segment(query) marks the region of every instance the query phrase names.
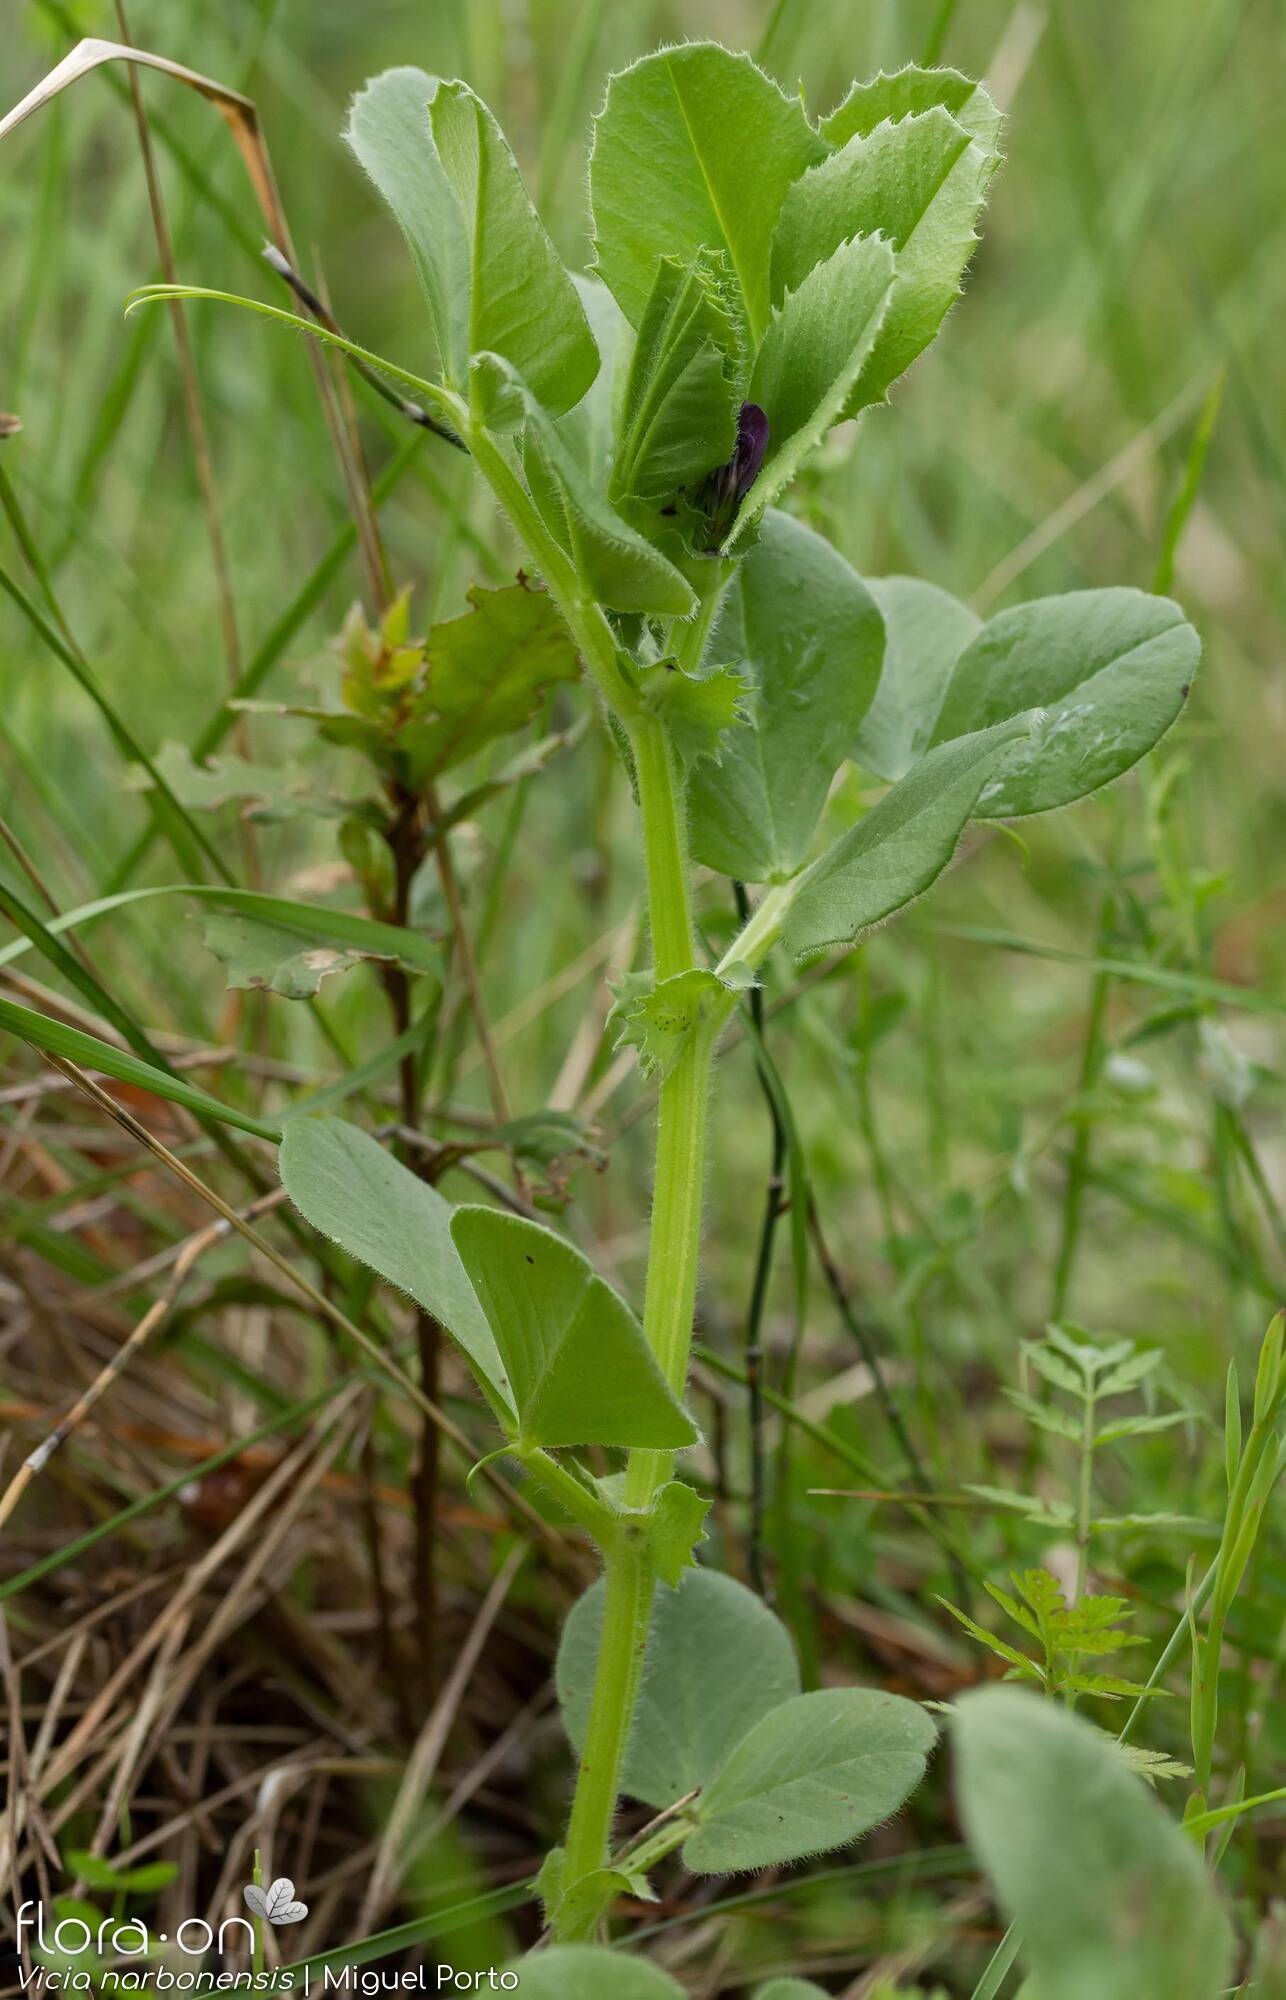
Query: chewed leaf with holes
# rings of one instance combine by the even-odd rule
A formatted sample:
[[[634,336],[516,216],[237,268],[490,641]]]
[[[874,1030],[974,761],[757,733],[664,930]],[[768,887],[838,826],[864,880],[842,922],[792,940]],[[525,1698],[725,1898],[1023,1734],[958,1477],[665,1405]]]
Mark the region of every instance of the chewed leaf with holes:
[[[798,1695],[773,1709],[741,1740],[691,1809],[698,1826],[683,1848],[684,1864],[696,1873],[723,1873],[778,1865],[844,1845],[895,1813],[920,1781],[937,1733],[924,1708],[898,1696],[871,1689],[839,1688]]]
[[[451,1214],[451,1238],[489,1324],[511,1387],[524,1443],[551,1447],[596,1444],[678,1450],[697,1441],[697,1430],[668,1387],[631,1310],[572,1245],[536,1223],[481,1206],[461,1206]]]
[[[1046,598],[997,614],[957,658],[934,728],[933,743],[941,744],[1027,711],[1036,711],[1031,732],[1000,758],[980,796],[977,811],[990,817],[1007,818],[1048,811],[1088,795],[1128,770],[1158,742],[1180,714],[1199,662],[1201,642],[1177,603],[1129,588],[1109,588]]]
[[[835,772],[851,751],[856,732],[879,681],[884,635],[880,612],[862,580],[832,547],[804,524],[772,511],[730,587],[711,643],[716,655],[743,660],[752,678],[749,725],[729,733],[719,760],[698,770],[689,789],[693,850],[698,860],[744,882],[784,880],[803,865]]]
[[[514,1430],[515,1418],[507,1371],[489,1325],[455,1249],[450,1232],[451,1204],[405,1167],[374,1139],[346,1121],[303,1115],[286,1121],[279,1154],[279,1171],[290,1200],[311,1225],[405,1293],[433,1315],[458,1344],[504,1429]]]
[[[676,1589],[660,1588],[654,1602],[644,1673],[624,1767],[623,1790],[659,1810],[709,1782],[752,1728],[800,1690],[799,1667],[792,1640],[784,1625],[751,1590],[719,1572],[697,1568],[684,1571]],[[574,1747],[583,1748],[602,1626],[604,1586],[600,1579],[577,1601],[565,1623],[556,1670],[557,1691],[564,1722]]]
[[[990,1878],[1002,1910],[1022,1934],[1021,1956],[1040,2000],[1138,2000],[1155,1995],[1170,2000],[1215,2000],[1231,1977],[1232,1939],[1229,1924],[1198,1847],[1187,1838],[1126,1764],[1116,1744],[1059,1705],[1015,1690],[991,1688],[963,1696],[952,1719],[959,1804],[970,1846]]]

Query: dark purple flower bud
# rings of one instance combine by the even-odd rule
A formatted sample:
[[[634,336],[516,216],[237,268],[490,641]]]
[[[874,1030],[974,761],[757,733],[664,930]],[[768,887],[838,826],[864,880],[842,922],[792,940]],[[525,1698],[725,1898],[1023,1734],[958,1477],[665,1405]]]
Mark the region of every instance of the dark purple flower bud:
[[[740,407],[736,444],[730,460],[710,476],[706,486],[704,502],[709,522],[708,548],[717,551],[729,532],[742,501],[757,477],[762,466],[769,440],[769,421],[760,406],[747,402]]]

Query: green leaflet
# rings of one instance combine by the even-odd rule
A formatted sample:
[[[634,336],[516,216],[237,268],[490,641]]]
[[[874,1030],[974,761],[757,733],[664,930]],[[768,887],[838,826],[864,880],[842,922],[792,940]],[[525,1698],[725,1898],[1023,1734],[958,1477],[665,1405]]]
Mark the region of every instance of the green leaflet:
[[[596,277],[572,274],[601,358],[600,369],[584,399],[555,422],[558,434],[596,491],[605,491],[609,484],[634,337],[609,289]]]
[[[671,1480],[662,1489],[646,1522],[652,1558],[661,1581],[672,1587],[678,1586],[686,1572],[695,1568],[694,1549],[704,1537],[704,1523],[712,1502],[682,1480]]]
[[[811,957],[833,946],[853,942],[859,934],[922,894],[945,868],[1005,745],[1027,731],[1025,723],[1001,724],[938,747],[923,758],[876,805],[798,878],[798,887],[785,916],[784,935],[798,957]]]
[[[407,237],[426,290],[447,384],[459,393],[467,385],[469,357],[486,351],[500,354],[522,375],[547,411],[556,416],[579,403],[599,369],[598,353],[579,297],[533,208],[510,150],[493,116],[465,83],[441,81],[415,69],[397,69],[372,80],[353,102],[348,127],[348,142],[392,208]]]
[[[1177,604],[1128,587],[1056,595],[999,613],[956,660],[932,736],[937,745],[1029,710],[1038,710],[1028,739],[1009,750],[981,795],[978,809],[990,817],[1017,817],[1050,810],[1088,795],[1128,769],[1159,741],[1180,713],[1199,663],[1201,641]]]
[[[632,1046],[638,1050],[640,1068],[645,1076],[667,1077],[673,1070],[692,1036],[725,1012],[729,993],[740,988],[730,978],[727,982],[706,968],[692,968],[653,985],[646,974],[635,987],[626,984],[612,1016],[618,1028],[616,1047]]]
[[[572,556],[582,576],[600,602],[616,610],[685,616],[695,607],[695,594],[681,573],[615,511],[575,453],[574,447],[532,394],[527,384],[497,355],[484,355],[474,360],[472,377],[491,386],[480,393],[486,407],[521,406],[524,424],[523,451],[528,487],[549,531]]]
[[[788,1630],[753,1592],[722,1573],[695,1567],[684,1572],[676,1589],[660,1588],[655,1599],[639,1702],[625,1761],[623,1787],[628,1794],[660,1810],[711,1780],[750,1729],[800,1690],[799,1666]],[[602,1622],[604,1586],[601,1579],[578,1599],[565,1624],[555,1669],[558,1697],[568,1735],[578,1751],[584,1743]]]
[[[827,2000],[825,1992],[810,1981],[792,1977],[784,1977],[772,1980],[755,1990],[753,2000]]]
[[[434,146],[428,109],[441,81],[416,68],[400,66],[369,80],[352,101],[345,133],[347,143],[392,210],[409,246],[428,301],[442,372],[449,387],[459,392],[466,387],[469,352],[470,246],[463,214]]]
[[[961,276],[973,249],[992,161],[946,111],[939,107],[878,128],[868,136],[859,134],[790,189],[774,239],[772,275],[774,299],[799,285],[810,269],[855,235],[882,233],[896,253],[896,280],[878,338],[846,407],[848,416],[880,398],[932,340],[959,290]]]
[[[981,628],[981,622],[967,606],[933,584],[912,577],[894,576],[866,580],[884,621],[885,638],[883,665],[878,688],[858,731],[851,755],[860,766],[891,783],[902,777],[928,748],[946,687],[959,654]]]
[[[520,584],[492,590],[475,584],[466,592],[471,610],[429,630],[423,720],[412,721],[398,733],[398,748],[410,761],[418,782],[434,777],[479,752],[488,742],[522,728],[536,714],[545,689],[556,682],[576,680],[580,672],[578,657],[563,620],[547,594]]]
[[[990,1877],[1002,1908],[1022,1934],[1022,1954],[1040,2000],[1137,2000],[1155,1994],[1169,2000],[1214,2000],[1231,1977],[1232,1941],[1226,1917],[1197,1847],[1184,1836],[1109,1740],[1058,1705],[1011,1689],[993,1688],[964,1695],[953,1716],[959,1799],[969,1842]]]
[[[878,1690],[847,1687],[797,1695],[774,1708],[743,1738],[691,1809],[698,1826],[683,1847],[684,1864],[696,1873],[731,1872],[785,1863],[846,1844],[894,1813],[920,1781],[937,1734],[932,1720],[918,1704]]]
[[[286,1120],[279,1153],[279,1173],[290,1199],[308,1223],[429,1311],[459,1346],[504,1429],[515,1430],[513,1395],[499,1348],[451,1240],[452,1205],[399,1162],[371,1136],[345,1121],[304,1115]]]
[[[730,458],[736,441],[738,412],[747,373],[742,353],[743,336],[729,303],[727,275],[707,252],[700,252],[685,266],[673,257],[662,258],[638,332],[626,387],[611,489],[613,499],[665,500],[699,481]]]
[[[543,406],[554,416],[570,409],[582,398],[599,370],[599,356],[579,297],[529,199],[514,158],[494,117],[465,83],[441,83],[428,108],[433,137],[444,171],[456,194],[471,241],[469,352],[502,354],[519,371]]]
[[[821,135],[831,147],[840,148],[856,135],[869,135],[885,120],[898,121],[941,106],[997,162],[1001,117],[982,85],[950,68],[925,68],[909,65],[893,73],[881,72],[867,81],[853,84],[841,104],[820,124]]]
[[[672,748],[685,777],[701,764],[721,759],[732,732],[738,732],[745,719],[747,685],[737,669],[707,665],[691,673],[668,659],[644,670],[640,678],[640,691],[649,710],[665,722]]]
[[[483,1206],[461,1206],[450,1217],[451,1238],[486,1317],[505,1367],[525,1444],[555,1447],[597,1443],[674,1450],[694,1444],[698,1432],[667,1386],[633,1313],[572,1245],[539,1224]]]
[[[770,439],[764,465],[742,506],[726,547],[731,548],[793,478],[803,460],[843,415],[879,333],[893,285],[896,264],[890,245],[876,236],[845,243],[809,273],[774,311],[755,364],[748,397],[767,413]]]
[[[739,291],[752,343],[762,339],[769,317],[769,253],[773,231],[788,187],[826,151],[797,99],[788,98],[745,54],[734,54],[710,42],[694,42],[657,52],[611,78],[604,108],[596,118],[589,176],[597,266],[633,326],[641,327],[661,258],[676,257],[685,265],[702,250],[724,252]]]
[[[520,1977],[523,2000],[604,2000],[609,1994],[612,2000],[683,2000],[683,1991],[670,1976],[645,1961],[600,1945],[552,1945],[517,1962],[510,1968]]]
[[[829,544],[801,523],[775,511],[766,517],[758,541],[745,558],[726,599],[711,644],[715,656],[743,660],[754,678],[751,726],[729,731],[718,760],[698,768],[689,787],[692,846],[696,859],[730,876],[750,882],[784,881],[804,864],[835,771],[848,755],[880,677],[884,637],[881,614],[862,580]]]

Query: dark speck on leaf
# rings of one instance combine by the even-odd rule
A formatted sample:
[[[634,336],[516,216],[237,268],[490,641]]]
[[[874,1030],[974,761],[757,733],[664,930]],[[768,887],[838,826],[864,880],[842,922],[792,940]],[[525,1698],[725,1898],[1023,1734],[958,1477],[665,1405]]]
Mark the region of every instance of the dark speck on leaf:
[[[1190,693],[1190,684],[1183,684],[1180,689],[1181,697],[1186,700]]]
[[[526,1254],[526,1261],[529,1265],[533,1265],[535,1261],[534,1257],[530,1254]]]

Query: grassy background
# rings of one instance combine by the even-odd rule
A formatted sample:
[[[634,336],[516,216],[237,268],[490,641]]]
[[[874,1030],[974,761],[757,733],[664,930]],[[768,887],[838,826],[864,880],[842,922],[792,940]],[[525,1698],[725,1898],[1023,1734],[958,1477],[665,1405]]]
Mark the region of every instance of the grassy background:
[[[337,138],[346,98],[368,73],[399,60],[467,77],[498,110],[568,261],[586,261],[585,140],[606,72],[668,38],[709,34],[749,48],[821,110],[857,75],[931,54],[988,77],[1009,114],[1008,151],[964,302],[890,407],[834,440],[793,501],[867,573],[917,572],[988,610],[1049,590],[1156,579],[1186,479],[1201,479],[1172,556],[1173,588],[1204,634],[1205,665],[1182,729],[1114,795],[979,847],[935,897],[831,980],[794,996],[770,1037],[794,1101],[825,1226],[937,1487],[973,1478],[1067,1490],[1058,1446],[1041,1452],[997,1393],[1050,1311],[1079,1134],[1083,1215],[1064,1303],[1079,1322],[1163,1345],[1167,1387],[1202,1414],[1105,1467],[1114,1500],[1216,1517],[1221,1463],[1212,1423],[1228,1356],[1249,1357],[1282,1284],[1286,1158],[1281,1139],[1286,880],[1283,502],[1281,11],[1270,2],[1083,3],[650,5],[634,0],[347,7],[320,0],[206,6],[133,0],[132,38],[250,92],[259,106],[297,246],[349,333],[415,369],[430,362],[424,316],[399,237]],[[6,286],[0,400],[24,425],[0,450],[70,629],[144,747],[192,743],[222,701],[228,673],[168,317],[120,314],[126,292],[159,274],[129,100],[102,75],[86,81],[0,147]],[[588,738],[521,802],[489,808],[459,845],[489,1007],[514,1108],[573,1101],[599,1125],[612,1171],[580,1174],[569,1225],[630,1288],[641,1277],[648,1127],[640,1084],[597,1047],[610,934],[625,957],[640,884],[628,803],[604,745]],[[200,1215],[86,1111],[12,1093],[0,1105],[7,1208],[0,1243],[11,1467],[154,1296],[134,1270],[200,1226]],[[181,1440],[229,1441],[341,1367],[317,1330],[225,1289],[251,1267],[227,1248],[203,1265],[179,1320],[8,1528],[9,1575],[182,1470]],[[345,526],[344,499],[301,342],[266,325],[197,306],[189,314],[244,661],[255,657]],[[199,1711],[209,1740],[196,1794],[257,1769],[256,1727],[339,1734],[356,1763],[400,1760],[397,1708],[373,1658],[354,1498],[326,1487],[301,1505],[288,1560],[193,1683],[227,1672],[243,1691]],[[784,1468],[768,1557],[812,1670],[943,1692],[978,1668],[927,1602],[942,1576],[934,1545],[886,1507],[809,1496],[851,1476],[811,1449]],[[4,817],[62,910],[119,884],[148,816],[99,715],[14,606],[0,601],[0,777]],[[85,934],[103,981],[140,1022],[192,1050],[229,1042],[253,1055],[203,1079],[250,1107],[335,1073],[315,1017],[281,1000],[230,1006],[194,919],[144,902]],[[848,1978],[890,1937],[916,1940],[964,1992],[988,1916],[932,1890],[925,1885],[855,1903],[848,1878],[715,1931],[704,1913],[682,1933],[712,1995],[793,1956]],[[156,77],[145,81],[181,278],[277,300],[239,160],[211,108]],[[395,576],[415,586],[418,621],[460,610],[468,583],[512,570],[510,546],[463,460],[430,441],[397,484],[383,515]],[[724,1058],[702,1334],[734,1356],[741,1339],[767,1165],[767,1124],[744,1049]],[[552,1838],[565,1771],[554,1727],[541,1717],[468,1805],[459,1850],[429,1844],[392,1920],[476,1864],[503,1881]],[[519,1582],[446,1778],[458,1778],[543,1681],[554,1614],[566,1588]],[[1262,1720],[1278,1684],[1286,1594],[1270,1548],[1246,1609],[1226,1747],[1262,1789],[1283,1751]],[[103,1574],[76,1562],[7,1605],[20,1656],[89,1612],[92,1656],[63,1698],[86,1700],[129,1650]],[[892,1466],[897,1456],[817,1275],[804,1313],[803,1403]],[[312,1827],[312,1876],[339,1870],[328,1935],[349,1937],[381,1809],[361,1773],[332,1783],[330,1844]],[[109,5],[36,0],[14,10],[1,96],[13,103],[84,33],[116,35]],[[165,1775],[194,1711],[181,1709],[114,1804],[100,1780],[59,1822],[58,1840],[86,1846],[105,1801],[147,1827],[191,1806]],[[116,1589],[191,1569],[213,1528],[170,1504],[102,1545]],[[256,864],[269,889],[347,899],[329,821],[257,827]],[[325,672],[324,647],[361,585],[349,556],[276,651],[262,692],[281,700]],[[1165,1633],[1188,1547],[1154,1534],[1103,1551],[1153,1636]],[[385,1403],[339,1463],[362,1492],[405,1487],[413,1426]],[[464,1632],[507,1538],[469,1524],[462,1499],[449,1543],[449,1614]],[[363,970],[322,990],[333,1031],[363,1056],[387,1037],[380,989]],[[283,721],[253,721],[253,757],[330,784],[355,772]],[[734,1393],[725,1408],[732,1499],[720,1511],[721,1558],[744,1570],[745,1411]],[[985,1568],[1041,1559],[1048,1536],[983,1513],[968,1530]],[[1145,976],[1179,971],[1255,990],[1259,1008],[1186,1006]],[[1234,1846],[1233,1885],[1262,1901],[1281,1855],[1269,1821]],[[767,1319],[771,1366],[780,1381],[797,1327],[784,1244]],[[193,1909],[221,1893],[220,1870],[188,1822],[177,1851]],[[394,416],[360,392],[363,432],[377,473],[402,442]],[[890,1849],[948,1847],[941,1786]],[[477,1051],[463,1038],[444,1084],[466,1109],[485,1104]],[[244,1788],[218,1825],[240,1860],[265,1832]],[[1090,1038],[1096,948],[1142,969],[1101,989],[1101,1038]],[[383,1531],[395,1593],[408,1562],[404,1512],[390,1499]],[[233,809],[206,823],[236,874],[246,863]],[[352,1572],[330,1600],[315,1557],[334,1535]],[[371,1733],[355,1728],[351,1674],[379,1691]],[[969,926],[1057,949],[1048,959],[960,935]],[[47,1650],[22,1689],[38,1711],[59,1658]],[[299,1621],[336,1651],[321,1670],[299,1657]],[[1182,1749],[1182,1703],[1171,1703],[1150,1740]],[[131,880],[183,879],[159,844]],[[10,1043],[6,1081],[19,1091],[39,1068]],[[70,989],[28,958],[48,1009]],[[295,1710],[264,1655],[285,1647]],[[702,908],[712,933],[730,919],[712,886]],[[3,529],[4,568],[27,581],[19,546]]]

